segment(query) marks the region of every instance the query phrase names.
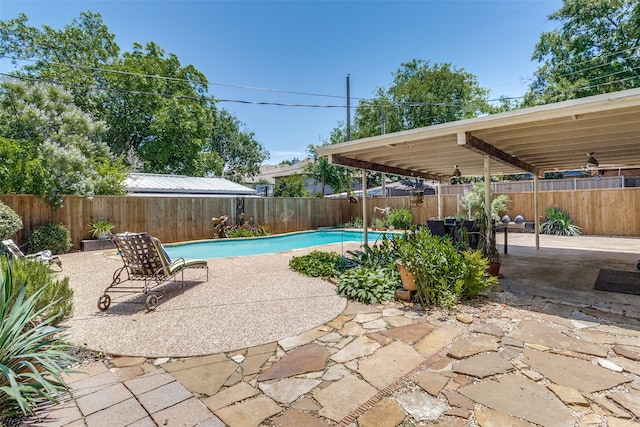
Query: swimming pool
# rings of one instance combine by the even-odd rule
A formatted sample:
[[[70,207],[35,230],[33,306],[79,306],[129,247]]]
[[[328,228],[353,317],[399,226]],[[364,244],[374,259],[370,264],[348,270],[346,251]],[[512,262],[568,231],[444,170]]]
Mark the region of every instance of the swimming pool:
[[[167,252],[171,258],[181,257],[188,258],[219,258],[254,255],[279,252],[328,244],[346,242],[358,242],[363,243],[363,232],[347,230],[319,230],[252,238],[232,239],[220,239],[205,241],[164,246]],[[375,232],[368,232],[368,242],[373,243],[385,233]]]

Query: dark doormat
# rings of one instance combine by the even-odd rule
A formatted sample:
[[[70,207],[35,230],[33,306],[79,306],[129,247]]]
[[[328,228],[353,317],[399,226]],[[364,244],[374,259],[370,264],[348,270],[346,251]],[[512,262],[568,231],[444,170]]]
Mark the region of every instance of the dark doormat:
[[[640,295],[640,272],[627,271],[617,270],[601,269],[596,280],[594,288],[596,290],[606,291],[630,294]]]

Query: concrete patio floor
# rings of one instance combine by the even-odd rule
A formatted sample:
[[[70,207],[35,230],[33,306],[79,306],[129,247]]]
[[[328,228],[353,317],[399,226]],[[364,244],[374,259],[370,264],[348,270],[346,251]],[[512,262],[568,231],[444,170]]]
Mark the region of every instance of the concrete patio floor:
[[[255,343],[195,357],[165,357],[171,354],[136,354],[135,342],[127,344],[132,352],[82,364],[78,373],[66,377],[71,396],[61,404],[43,410],[26,425],[67,426],[399,426],[425,425],[464,426],[637,426],[640,418],[640,296],[591,290],[600,267],[633,271],[640,253],[640,240],[592,237],[564,238],[541,236],[542,250],[535,250],[533,234],[509,234],[509,253],[504,255],[499,288],[449,311],[396,302],[375,306],[343,302],[340,312],[327,319],[311,318],[304,328],[267,342],[259,331]],[[259,274],[244,274],[242,282],[250,289],[259,289],[259,283],[279,280],[291,257],[308,251],[224,260],[242,272],[259,270]],[[151,318],[173,313],[176,323],[196,322],[203,312],[183,305],[203,283],[163,301],[155,313],[140,315],[143,305],[121,304],[131,312],[115,312],[111,317]],[[75,288],[74,271],[89,262],[102,265],[101,254],[70,254],[63,257],[66,272]],[[255,329],[279,320],[277,311],[266,306],[264,312],[249,312],[261,318]],[[223,322],[216,326],[219,334],[234,335],[235,331]],[[342,245],[329,245],[322,250],[343,251]],[[308,310],[301,296],[296,309]],[[191,335],[197,349],[200,330]],[[102,288],[94,286],[93,305]],[[254,302],[264,298],[247,295]],[[217,265],[221,260],[210,260],[210,266]],[[244,305],[235,303],[240,313]],[[115,332],[114,340],[124,339]]]

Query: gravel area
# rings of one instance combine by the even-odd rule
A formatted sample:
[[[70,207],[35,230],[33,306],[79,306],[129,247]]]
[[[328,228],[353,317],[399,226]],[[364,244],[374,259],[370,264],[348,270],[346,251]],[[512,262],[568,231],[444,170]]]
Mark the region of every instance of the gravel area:
[[[65,323],[68,343],[113,355],[153,357],[191,357],[229,351],[272,342],[304,332],[330,321],[342,312],[346,305],[346,300],[336,294],[334,285],[322,279],[306,277],[289,269],[288,262],[292,256],[308,253],[310,249],[273,254],[209,260],[209,281],[203,269],[185,270],[184,292],[178,282],[171,282],[155,289],[165,294],[154,312],[146,312],[143,293],[112,294],[112,304],[104,313],[98,310],[97,301],[111,281],[114,272],[122,266],[122,262],[102,251],[66,254],[62,256],[64,271],[58,274],[69,276],[74,293],[74,316]],[[357,245],[324,245],[323,250],[339,251],[357,249]]]

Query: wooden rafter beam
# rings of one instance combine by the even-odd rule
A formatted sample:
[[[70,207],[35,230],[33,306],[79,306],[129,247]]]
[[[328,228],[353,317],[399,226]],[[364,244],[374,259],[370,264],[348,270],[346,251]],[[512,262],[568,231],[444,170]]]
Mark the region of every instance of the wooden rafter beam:
[[[440,181],[447,180],[450,178],[429,173],[421,172],[409,169],[399,168],[371,162],[349,158],[340,155],[332,154],[329,158],[330,163],[345,166],[387,173],[404,176],[427,179],[427,180]]]
[[[519,159],[518,158],[503,151],[477,137],[468,132],[461,132],[457,134],[458,144],[473,151],[483,155],[487,155],[496,160],[530,173],[537,176],[540,176],[539,168]]]

